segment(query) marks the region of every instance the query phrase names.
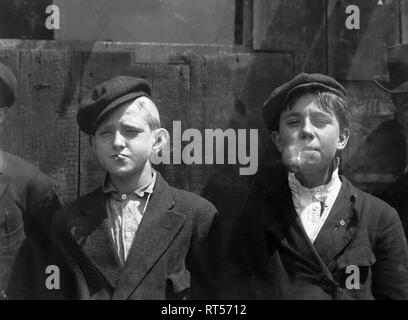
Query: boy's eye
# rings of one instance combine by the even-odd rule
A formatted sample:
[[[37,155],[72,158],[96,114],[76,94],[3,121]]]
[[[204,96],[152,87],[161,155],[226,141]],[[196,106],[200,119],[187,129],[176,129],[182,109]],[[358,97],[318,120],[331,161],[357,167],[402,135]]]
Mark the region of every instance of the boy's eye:
[[[103,137],[108,136],[111,134],[111,131],[107,130],[102,130],[99,132],[98,133],[99,136],[105,136]]]
[[[141,131],[137,129],[127,129],[126,128],[125,133],[129,135],[134,135],[132,136],[139,134]]]
[[[325,126],[331,123],[331,120],[325,117],[324,118],[322,117],[323,118],[318,118],[315,120],[316,126],[323,127],[321,126]]]
[[[290,119],[287,121],[287,125],[291,126],[295,126],[299,124],[300,122],[300,120],[296,119]]]

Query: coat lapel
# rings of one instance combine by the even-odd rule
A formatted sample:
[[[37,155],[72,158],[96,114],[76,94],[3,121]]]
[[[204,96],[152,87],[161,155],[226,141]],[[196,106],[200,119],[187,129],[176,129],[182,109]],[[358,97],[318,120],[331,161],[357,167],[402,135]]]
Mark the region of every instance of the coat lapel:
[[[10,178],[3,174],[5,169],[4,154],[4,152],[0,150],[0,198],[2,197],[10,182]]]
[[[277,240],[281,247],[304,264],[304,266],[315,272],[320,272],[321,268],[318,255],[306,233],[298,216],[294,207],[289,186],[288,187],[287,180],[280,185],[281,187],[279,191],[272,193],[275,195],[268,201],[272,206],[272,208],[268,210],[267,231]]]
[[[174,201],[170,192],[170,188],[158,172],[158,174],[155,187],[148,204],[147,209],[137,231],[122,273],[119,280],[112,299],[127,299],[137,287],[169,246],[176,235],[185,222],[185,216],[171,209],[174,205]]]
[[[106,209],[105,196],[101,189],[98,189],[82,200],[80,204],[81,211],[84,213],[84,216],[72,222],[70,226],[70,231],[71,235],[86,256],[108,281],[113,288],[115,287],[120,274],[121,268],[111,237],[109,223],[107,216]]]
[[[357,196],[353,191],[352,186],[345,178],[342,178],[342,187],[329,215],[318,235],[314,243],[314,245],[325,265],[332,271],[334,266],[333,263],[337,255],[342,252],[344,248],[348,245],[353,238],[357,229],[358,217],[355,207]]]

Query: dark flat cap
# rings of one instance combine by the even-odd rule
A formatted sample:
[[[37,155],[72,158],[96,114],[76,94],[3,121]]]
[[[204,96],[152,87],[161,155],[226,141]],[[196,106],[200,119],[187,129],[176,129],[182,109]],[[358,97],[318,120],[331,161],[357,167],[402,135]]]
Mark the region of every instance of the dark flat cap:
[[[276,88],[271,94],[264,104],[263,109],[263,118],[266,125],[269,130],[275,130],[274,125],[278,120],[277,118],[281,113],[289,99],[296,91],[302,88],[317,88],[326,91],[332,92],[344,99],[347,97],[347,93],[344,87],[334,79],[326,75],[320,74],[314,74],[300,73],[291,80]]]
[[[5,106],[0,106],[1,107],[7,106],[9,107],[13,105],[15,101],[15,97],[17,88],[17,81],[15,76],[11,70],[5,65],[0,62],[0,94],[4,99]]]
[[[124,103],[142,96],[150,97],[151,91],[149,84],[145,79],[125,76],[118,76],[105,81],[88,92],[80,104],[77,114],[77,121],[81,130],[89,135],[94,134],[101,118],[110,111],[120,106]]]

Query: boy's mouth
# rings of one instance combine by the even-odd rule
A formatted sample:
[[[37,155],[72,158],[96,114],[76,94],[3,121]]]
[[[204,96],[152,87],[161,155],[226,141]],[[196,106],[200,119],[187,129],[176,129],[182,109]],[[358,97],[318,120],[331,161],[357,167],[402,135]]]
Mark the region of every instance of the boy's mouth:
[[[119,154],[115,155],[113,155],[112,158],[117,161],[122,160],[126,158],[126,156]]]

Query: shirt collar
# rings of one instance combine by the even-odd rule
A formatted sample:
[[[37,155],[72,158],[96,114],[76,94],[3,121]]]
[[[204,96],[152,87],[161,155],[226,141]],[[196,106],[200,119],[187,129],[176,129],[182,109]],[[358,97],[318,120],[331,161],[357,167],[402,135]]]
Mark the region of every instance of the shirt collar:
[[[152,177],[149,182],[148,182],[143,186],[132,192],[130,195],[134,194],[140,197],[144,197],[145,193],[150,194],[152,194],[157,176],[157,172],[153,169],[152,170]],[[103,182],[102,187],[102,191],[106,194],[108,194],[115,198],[122,199],[121,197],[122,193],[119,192],[111,182],[107,173]]]
[[[338,184],[342,184],[338,174],[338,165],[333,171],[331,179],[327,184],[312,188],[307,188],[302,185],[296,177],[294,173],[290,172],[288,176],[288,180],[289,186],[293,194],[299,196],[303,194],[310,194],[316,198],[326,198],[328,193],[335,189]]]

